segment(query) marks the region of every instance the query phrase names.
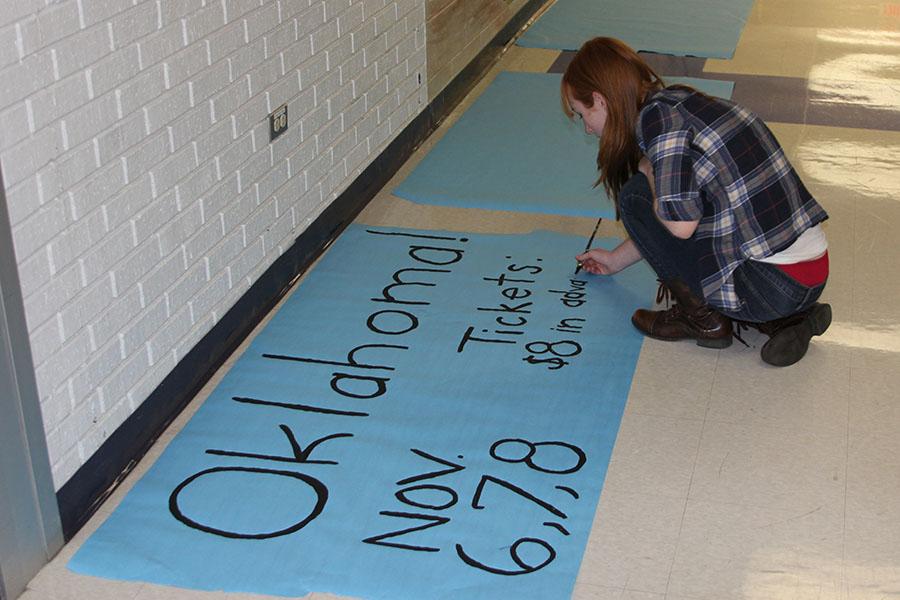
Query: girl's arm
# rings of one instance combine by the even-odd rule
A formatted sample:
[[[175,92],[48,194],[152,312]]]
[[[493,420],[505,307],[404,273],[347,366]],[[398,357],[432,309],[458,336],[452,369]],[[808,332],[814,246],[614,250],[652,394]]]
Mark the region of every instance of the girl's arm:
[[[693,235],[697,228],[700,220],[686,221],[669,221],[659,218],[660,221],[673,236],[682,239],[688,239]],[[653,209],[654,213],[658,218],[654,171],[650,161],[645,155],[639,162],[638,168],[640,172],[644,174],[648,180],[650,188],[654,198]]]
[[[576,257],[584,270],[593,274],[602,275],[611,275],[618,272],[642,259],[639,251],[631,239],[626,239],[611,251],[601,248],[592,249]]]

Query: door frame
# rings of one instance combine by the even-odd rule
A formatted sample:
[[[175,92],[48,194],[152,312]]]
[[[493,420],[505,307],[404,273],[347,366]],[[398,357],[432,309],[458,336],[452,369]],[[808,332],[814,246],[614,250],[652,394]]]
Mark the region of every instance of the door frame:
[[[63,546],[63,535],[41,413],[15,253],[2,173],[0,171],[0,600],[15,600],[25,589],[28,582]]]

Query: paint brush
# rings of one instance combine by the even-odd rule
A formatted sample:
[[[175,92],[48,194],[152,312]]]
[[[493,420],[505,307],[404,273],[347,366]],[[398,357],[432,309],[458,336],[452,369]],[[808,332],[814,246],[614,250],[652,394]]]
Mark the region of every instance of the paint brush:
[[[585,247],[584,253],[590,249],[602,221],[602,217],[600,217],[597,222],[591,235]],[[574,274],[577,275],[580,271],[582,267],[582,263],[577,261],[577,266]]]

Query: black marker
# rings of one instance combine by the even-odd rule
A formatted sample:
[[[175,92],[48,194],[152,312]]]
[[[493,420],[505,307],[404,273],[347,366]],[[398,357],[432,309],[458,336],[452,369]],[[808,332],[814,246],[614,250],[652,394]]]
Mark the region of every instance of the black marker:
[[[589,239],[585,248],[584,252],[587,252],[590,248],[594,240],[600,225],[602,221],[602,217],[600,217]],[[577,261],[577,267],[574,273],[576,275],[579,273],[582,267],[582,263]]]

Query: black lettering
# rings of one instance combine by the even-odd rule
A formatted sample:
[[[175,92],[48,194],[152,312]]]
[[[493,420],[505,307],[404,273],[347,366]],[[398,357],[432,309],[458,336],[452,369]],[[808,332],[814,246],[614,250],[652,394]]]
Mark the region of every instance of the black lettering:
[[[257,468],[237,467],[213,467],[199,472],[187,478],[174,489],[169,499],[169,509],[174,518],[191,528],[222,537],[237,539],[268,539],[291,534],[300,530],[316,518],[322,511],[328,499],[328,490],[322,482],[315,478],[302,473]],[[308,485],[316,495],[316,501],[310,513],[288,527],[270,532],[255,533],[237,532],[220,529],[199,522],[185,515],[178,503],[179,496],[186,488],[199,479],[208,475],[222,472],[245,473],[251,473],[281,477],[294,478]],[[247,502],[246,494],[257,487],[256,486],[241,486],[242,495],[235,495],[234,499],[239,502]]]
[[[551,329],[565,333],[579,333],[582,329],[582,324],[586,320],[582,318],[564,318],[558,323],[556,327],[552,327]]]
[[[512,323],[505,321],[503,317],[501,316],[495,319],[497,323],[504,326],[513,327],[517,327],[526,325],[528,321],[523,317],[516,317],[520,320],[516,323]]]
[[[499,335],[523,335],[525,331],[517,330],[507,330],[495,329],[494,332]],[[483,334],[489,331],[486,329],[482,329]]]
[[[409,450],[418,456],[449,467],[448,469],[440,470],[415,476],[398,481],[396,485],[401,486],[420,481],[454,473],[465,469],[465,467],[435,456],[421,450],[415,449]]]
[[[560,290],[549,290],[550,294],[551,293],[561,294],[565,299],[573,300],[577,300],[583,298],[586,293],[573,290],[568,291]]]
[[[467,242],[468,238],[460,238],[458,239],[453,237],[432,235],[416,234],[405,232],[384,232],[373,230],[366,230],[366,232],[375,235],[390,236],[407,237],[423,239],[443,240],[454,241]]]
[[[576,490],[567,486],[556,485],[555,488],[565,492],[571,495],[575,500],[579,499],[579,495]]]
[[[501,293],[505,298],[512,300],[516,300],[528,297],[532,295],[532,292],[526,288],[511,287],[509,288],[504,288]]]
[[[325,436],[310,443],[306,449],[302,448],[289,426],[282,424],[278,426],[287,437],[292,450],[292,456],[288,457],[231,451],[209,449],[205,452],[211,455],[247,458],[302,464],[324,464],[337,465],[337,461],[319,460],[308,459],[314,449],[320,444],[331,439],[354,436],[349,433],[341,433]]]
[[[560,321],[559,326],[569,328],[577,329],[581,329],[581,324],[585,322],[585,318],[565,318]]]
[[[491,447],[489,452],[492,458],[507,463],[524,463],[530,468],[544,473],[559,474],[570,474],[578,471],[586,462],[587,458],[585,452],[580,448],[572,444],[560,441],[531,442],[527,440],[518,438],[508,438],[496,441]],[[533,459],[538,450],[542,447],[555,447],[568,449],[576,458],[575,465],[564,469],[552,468],[536,464]],[[518,458],[506,457],[499,454],[500,447],[509,444],[517,444],[526,446],[528,450],[524,455]]]
[[[510,557],[520,568],[519,570],[509,570],[496,567],[492,567],[480,562],[468,555],[460,544],[456,544],[456,550],[459,557],[464,563],[472,567],[494,574],[508,576],[514,576],[528,574],[536,571],[551,563],[556,558],[556,552],[552,546],[544,540],[537,538],[521,538],[509,547]],[[537,565],[529,565],[519,556],[518,551],[519,546],[524,543],[529,543],[536,544],[544,548],[548,552],[548,556],[544,561]]]
[[[395,497],[400,501],[414,507],[432,510],[444,510],[456,504],[458,500],[458,495],[454,490],[446,486],[434,484],[425,484],[416,486],[410,486],[395,493]],[[420,490],[431,490],[443,492],[449,495],[449,500],[443,504],[431,504],[413,501],[409,497],[409,493]]]
[[[526,310],[526,308],[532,306],[534,302],[525,302],[515,306],[511,306],[504,303],[501,303],[498,308],[480,307],[476,310],[488,312],[498,312],[524,314],[531,314],[531,310]]]
[[[417,317],[405,311],[395,310],[383,310],[370,315],[367,321],[367,327],[374,332],[386,335],[399,335],[407,333],[417,328],[419,324]],[[389,313],[392,314],[401,315],[409,320],[409,324],[405,329],[397,330],[387,330],[375,325],[376,318]]]
[[[381,541],[383,540],[442,525],[450,521],[448,517],[436,515],[409,513],[390,511],[382,511],[378,514],[386,516],[409,519],[421,519],[429,522],[422,525],[366,538],[362,542],[371,544],[416,551],[435,552],[441,551],[438,548],[395,543]]]
[[[570,532],[563,526],[559,523],[553,522],[543,522],[542,525],[555,528],[561,533],[566,536],[570,535]]]
[[[507,340],[484,338],[480,338],[473,335],[474,327],[470,326],[463,335],[463,336],[457,348],[457,353],[462,353],[466,344],[470,341],[489,343],[494,343],[515,344],[516,342],[512,340]]]
[[[415,260],[427,264],[445,266],[461,261],[463,257],[464,250],[427,246],[410,246],[409,256]],[[431,259],[420,255],[420,251],[430,251],[436,255],[443,252],[450,253],[452,257],[443,260]]]
[[[363,344],[349,351],[347,357],[347,362],[332,361],[320,359],[305,358],[296,356],[287,355],[263,354],[262,356],[269,359],[302,362],[309,363],[351,367],[363,369],[387,370],[392,371],[395,367],[364,364],[355,360],[355,354],[361,350],[371,348],[391,348],[403,350],[409,350],[408,346],[388,344]]]
[[[314,413],[356,417],[367,417],[370,413],[363,412],[332,409],[301,404],[276,402],[259,399],[244,397],[231,397],[236,402],[254,405],[269,406]]]
[[[491,482],[503,487],[524,498],[540,506],[558,517],[565,519],[567,515],[553,505],[537,497],[523,489],[505,480],[489,475],[483,475],[479,483],[473,496],[471,506],[475,509],[484,509],[485,507],[480,502],[483,491],[486,483]]]
[[[450,273],[450,270],[442,269],[407,268],[398,270],[393,274],[392,278],[395,283],[387,285],[382,291],[382,298],[370,298],[374,302],[382,302],[409,305],[428,305],[431,303],[426,301],[404,300],[398,300],[392,294],[393,287],[404,286],[412,286],[435,287],[436,283],[414,281],[408,282],[402,280],[401,275],[408,272]]]
[[[524,265],[520,266],[518,265],[512,264],[507,267],[507,271],[514,272],[528,271],[528,273],[532,275],[536,275],[542,272],[542,268],[536,265]]]
[[[363,399],[372,399],[383,395],[387,390],[387,382],[391,379],[373,376],[360,376],[342,373],[334,373],[330,383],[332,389],[337,393],[347,397]],[[375,390],[370,393],[357,393],[342,388],[340,384],[345,380],[352,380],[375,383]]]
[[[499,276],[493,278],[489,277],[482,278],[486,281],[493,281],[497,282],[497,287],[502,287],[506,282],[517,283],[535,283],[535,280],[522,279],[518,279],[506,278],[506,275],[501,273]]]

